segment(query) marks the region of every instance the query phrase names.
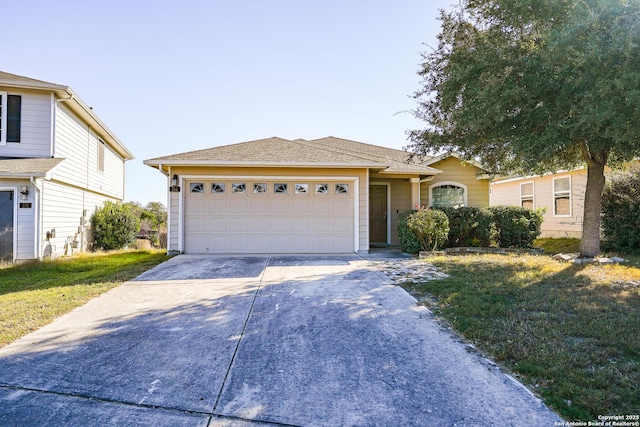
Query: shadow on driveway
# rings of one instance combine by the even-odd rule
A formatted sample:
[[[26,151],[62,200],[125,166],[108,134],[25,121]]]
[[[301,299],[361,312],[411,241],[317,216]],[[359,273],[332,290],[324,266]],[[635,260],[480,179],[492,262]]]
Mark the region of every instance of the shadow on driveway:
[[[0,350],[0,425],[229,425],[249,426],[262,425],[550,425],[561,420],[523,387],[440,328],[427,309],[418,307],[412,298],[360,257],[297,257],[289,256],[221,257],[181,255],[107,293],[40,330]]]

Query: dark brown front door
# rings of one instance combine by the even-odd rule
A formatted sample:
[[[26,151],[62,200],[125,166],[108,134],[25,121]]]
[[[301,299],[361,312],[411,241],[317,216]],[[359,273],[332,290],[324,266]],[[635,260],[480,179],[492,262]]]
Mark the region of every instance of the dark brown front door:
[[[387,216],[388,212],[387,199],[387,185],[371,185],[369,189],[369,210],[370,232],[369,241],[370,239],[370,244],[388,244],[387,237]]]

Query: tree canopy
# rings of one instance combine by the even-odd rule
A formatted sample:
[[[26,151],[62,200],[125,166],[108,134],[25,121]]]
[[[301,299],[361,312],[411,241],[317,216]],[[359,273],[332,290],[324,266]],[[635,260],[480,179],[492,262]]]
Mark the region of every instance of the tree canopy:
[[[479,158],[490,171],[497,174],[537,174],[587,166],[588,178],[585,200],[582,253],[587,256],[596,255],[599,250],[600,211],[605,165],[614,165],[640,155],[640,0],[463,0],[460,6],[451,12],[441,11],[442,28],[437,48],[424,54],[419,74],[424,78],[421,87],[413,96],[419,104],[413,113],[427,124],[424,129],[410,131],[411,150],[419,155],[446,150],[457,151],[470,159]]]

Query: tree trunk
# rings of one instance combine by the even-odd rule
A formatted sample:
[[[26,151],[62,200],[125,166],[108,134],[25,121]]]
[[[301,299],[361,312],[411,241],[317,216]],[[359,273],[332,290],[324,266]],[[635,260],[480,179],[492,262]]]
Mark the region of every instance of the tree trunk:
[[[580,248],[580,256],[592,258],[597,256],[600,251],[600,235],[602,196],[605,183],[605,179],[604,170],[606,161],[597,161],[592,158],[588,161],[587,174],[587,182],[585,191],[583,224],[582,237]]]

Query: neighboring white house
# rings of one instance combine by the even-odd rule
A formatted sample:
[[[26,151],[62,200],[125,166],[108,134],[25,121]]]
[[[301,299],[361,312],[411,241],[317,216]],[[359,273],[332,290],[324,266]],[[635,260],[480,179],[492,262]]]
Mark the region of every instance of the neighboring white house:
[[[2,72],[0,72],[0,261],[29,260],[68,254],[86,249],[90,230],[90,219],[93,212],[107,200],[122,201],[124,196],[124,162],[134,158],[130,152],[80,98],[69,87]]]

